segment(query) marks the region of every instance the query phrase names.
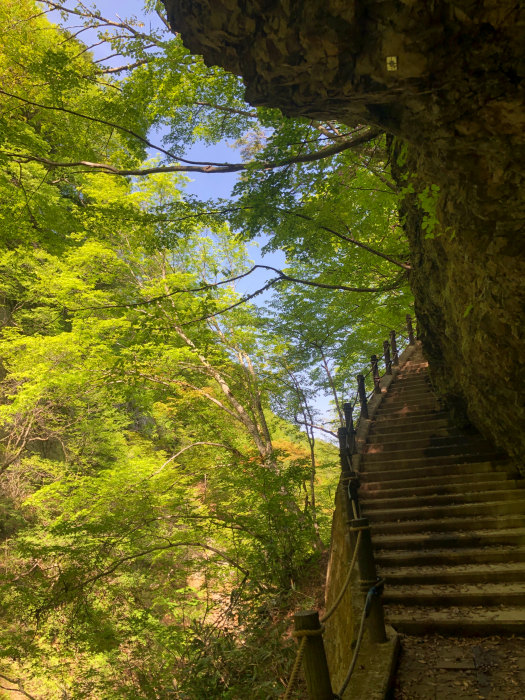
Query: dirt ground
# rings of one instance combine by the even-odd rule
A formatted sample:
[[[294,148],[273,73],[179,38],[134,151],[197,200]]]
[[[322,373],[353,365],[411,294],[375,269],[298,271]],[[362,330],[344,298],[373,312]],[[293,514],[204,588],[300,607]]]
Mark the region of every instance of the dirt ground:
[[[512,637],[460,638],[445,638],[433,635],[425,637],[402,636],[402,645],[395,687],[392,696],[394,700],[525,700],[525,638]]]

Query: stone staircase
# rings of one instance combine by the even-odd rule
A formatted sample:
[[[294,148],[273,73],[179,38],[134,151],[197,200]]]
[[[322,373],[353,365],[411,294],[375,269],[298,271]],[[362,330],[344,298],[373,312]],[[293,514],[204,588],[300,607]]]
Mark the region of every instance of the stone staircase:
[[[360,499],[363,516],[369,518],[379,573],[386,580],[384,599],[387,621],[399,631],[418,634],[525,634],[525,482],[507,458],[479,435],[462,431],[450,426],[446,413],[433,393],[427,374],[427,364],[417,347],[391,384],[375,414],[362,455]]]

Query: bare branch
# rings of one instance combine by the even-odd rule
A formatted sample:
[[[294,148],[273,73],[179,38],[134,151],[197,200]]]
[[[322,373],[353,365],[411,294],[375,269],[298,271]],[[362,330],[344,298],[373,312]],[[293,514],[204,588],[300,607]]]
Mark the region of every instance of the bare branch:
[[[344,285],[336,285],[328,284],[295,278],[273,267],[264,265],[258,265],[253,268],[257,267],[274,271],[278,273],[278,277],[274,278],[262,287],[250,294],[244,296],[237,302],[227,307],[193,320],[182,323],[181,325],[185,326],[204,321],[225,313],[249,301],[262,293],[277,283],[283,281],[287,281],[314,287],[344,291],[364,293],[383,293],[398,288],[403,280],[404,276],[398,277],[392,284],[382,287],[377,288],[355,287],[351,287]]]
[[[229,306],[196,319],[182,323],[181,326],[187,326],[207,320],[223,314],[249,301],[262,293],[281,280],[278,278],[274,278],[253,293],[244,296],[239,300],[233,304],[229,305]]]
[[[118,308],[135,308],[150,305],[171,297],[177,294],[190,293],[196,293],[234,282],[248,276],[259,268],[275,272],[278,276],[274,278],[255,291],[242,297],[234,303],[222,309],[211,312],[199,318],[184,322],[180,326],[185,326],[207,320],[223,314],[251,300],[279,282],[286,281],[313,287],[341,291],[363,293],[384,293],[398,288],[404,279],[404,275],[397,278],[390,284],[380,287],[352,287],[345,285],[330,284],[317,281],[301,279],[291,276],[279,269],[266,265],[259,264],[253,266],[246,272],[231,278],[193,288],[178,288],[165,294],[135,302],[131,302],[124,304],[113,304],[84,307],[66,307],[69,312],[94,311]]]
[[[113,58],[123,56],[125,55],[121,52],[119,51],[114,53],[113,53],[103,57],[99,59],[93,60],[93,64],[100,64]],[[149,49],[154,47],[153,43],[152,45],[147,45],[142,48],[145,50]],[[103,43],[105,42],[100,42]]]
[[[106,41],[102,40],[100,41],[88,46],[87,45],[78,53],[75,56],[71,57],[71,60],[75,60],[77,59],[84,54],[97,46],[99,46],[105,43],[105,42]]]

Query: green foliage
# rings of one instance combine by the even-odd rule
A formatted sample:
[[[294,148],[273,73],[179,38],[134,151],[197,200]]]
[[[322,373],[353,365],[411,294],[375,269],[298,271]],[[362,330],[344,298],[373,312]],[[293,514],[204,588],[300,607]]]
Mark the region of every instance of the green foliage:
[[[203,63],[163,30],[146,31],[138,20],[123,20],[113,33],[102,17],[79,4],[73,15],[82,28],[94,27],[109,48],[133,67],[106,74],[73,32],[53,27],[32,1],[7,1],[0,7],[0,23],[5,40],[0,53],[0,382],[0,534],[2,538],[0,673],[22,679],[26,691],[39,698],[278,698],[294,646],[281,640],[302,579],[327,544],[338,466],[335,446],[321,441],[312,425],[322,421],[314,397],[329,394],[336,407],[347,395],[357,369],[410,307],[407,246],[397,218],[397,190],[390,180],[386,147],[381,137],[327,158],[316,157],[325,146],[361,135],[363,127],[346,134],[344,125],[285,119],[278,111],[246,106],[239,79]],[[232,201],[201,201],[184,193],[185,175],[163,171],[144,179],[97,173],[97,162],[116,168],[159,168],[183,157],[192,143],[212,144],[236,139],[246,164]],[[287,275],[311,284],[282,282],[264,310],[244,303],[232,280],[251,268],[245,241],[262,238],[264,252],[285,251]],[[165,149],[152,157],[145,141],[162,128]],[[420,194],[431,227],[438,191]],[[373,290],[351,293],[341,287]]]

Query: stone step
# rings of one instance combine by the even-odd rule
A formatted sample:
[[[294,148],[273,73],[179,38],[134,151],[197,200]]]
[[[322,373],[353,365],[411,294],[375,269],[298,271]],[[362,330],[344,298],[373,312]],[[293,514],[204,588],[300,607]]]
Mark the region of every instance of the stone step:
[[[428,520],[463,517],[469,519],[474,516],[517,515],[525,515],[525,492],[510,492],[511,500],[505,500],[497,502],[491,500],[491,494],[488,494],[488,500],[481,502],[464,502],[447,505],[419,505],[415,507],[398,507],[378,509],[372,509],[362,505],[362,511],[363,517],[369,517],[374,528],[379,523],[426,521],[418,523],[420,529],[425,529]]]
[[[482,481],[473,481],[471,474],[458,475],[454,478],[447,476],[432,480],[421,486],[405,486],[398,488],[388,488],[389,484],[369,483],[362,485],[359,495],[361,503],[375,507],[375,503],[381,501],[389,501],[394,498],[403,499],[406,503],[417,502],[418,497],[423,499],[427,496],[434,497],[442,496],[446,498],[461,496],[468,493],[473,495],[478,492],[490,491],[492,493],[497,494],[499,490],[504,491],[525,488],[525,480],[515,480],[510,478],[506,472],[495,472],[490,474],[482,474]]]
[[[406,415],[379,415],[374,418],[375,427],[380,431],[393,427],[397,428],[403,426],[408,426],[414,429],[413,426],[419,424],[431,421],[443,421],[448,425],[448,414],[444,411],[427,411],[420,413],[410,413]]]
[[[388,390],[395,388],[408,388],[424,386],[433,389],[427,372],[413,376],[408,374],[404,374],[403,370],[399,370]]]
[[[441,607],[464,606],[476,606],[493,607],[501,605],[518,606],[525,604],[525,586],[524,582],[516,583],[488,584],[451,584],[404,586],[399,585],[392,588],[385,587],[385,591],[383,595],[383,601],[385,605],[393,604],[400,605]]]
[[[437,396],[429,385],[425,383],[417,384],[413,384],[408,386],[401,384],[397,384],[394,382],[387,390],[383,397],[383,401],[390,399],[394,399],[401,400],[415,398],[432,398],[437,399]]]
[[[421,401],[425,402],[430,400],[437,403],[439,400],[437,396],[429,389],[420,388],[408,389],[390,389],[383,394],[381,406],[385,406],[394,403],[417,403]]]
[[[478,530],[473,529],[466,532],[425,532],[385,534],[377,533],[373,535],[373,543],[376,550],[405,550],[409,549],[420,550],[436,550],[445,548],[470,549],[476,547],[517,545],[525,547],[525,527],[520,526],[494,527],[496,528],[484,527],[481,523]]]
[[[406,365],[405,367],[399,371],[397,375],[396,380],[403,383],[411,381],[423,379],[428,381],[428,366],[421,366],[408,368]]]
[[[404,373],[403,370],[399,370],[393,381],[390,386],[392,387],[407,387],[422,385],[432,388],[428,372],[414,376]]]
[[[430,426],[427,430],[406,432],[401,434],[397,431],[385,434],[375,433],[368,436],[366,446],[362,446],[365,452],[370,444],[380,445],[386,448],[402,445],[406,445],[410,447],[415,447],[427,444],[448,444],[452,441],[466,440],[468,442],[473,442],[482,439],[478,434],[467,434],[461,431],[445,427],[436,429]]]
[[[362,454],[386,454],[403,450],[411,451],[421,449],[451,447],[459,447],[462,445],[474,446],[481,450],[493,447],[490,443],[477,435],[467,436],[459,434],[451,436],[450,435],[436,436],[428,435],[417,438],[411,438],[405,437],[392,442],[392,436],[390,436],[390,441],[374,439],[374,441],[363,446]]]
[[[385,509],[392,510],[411,508],[415,509],[426,506],[455,505],[466,503],[506,501],[516,499],[525,499],[525,491],[523,487],[516,488],[481,490],[465,492],[465,485],[455,493],[448,491],[443,494],[422,495],[421,493],[403,497],[397,496],[386,498],[369,497],[368,499],[360,498],[360,502],[363,514],[369,513],[371,514]],[[483,488],[487,488],[486,482]],[[503,483],[508,485],[509,481]],[[489,482],[488,486],[493,487]],[[525,484],[525,482],[516,482]]]
[[[519,607],[505,607],[500,609],[476,610],[461,609],[457,611],[452,611],[448,609],[440,611],[431,611],[425,608],[389,606],[386,611],[387,620],[399,633],[421,635],[432,634],[469,636],[518,635],[525,635],[525,608]]]
[[[384,534],[394,535],[399,534],[419,533],[423,534],[429,533],[443,534],[457,531],[456,534],[478,530],[520,528],[525,527],[525,514],[505,514],[501,515],[479,515],[437,518],[425,520],[407,520],[399,522],[379,522],[371,521],[372,536]],[[522,507],[521,501],[518,506]]]
[[[390,426],[385,423],[379,425],[372,423],[369,433],[369,440],[371,441],[377,438],[397,436],[419,435],[423,435],[435,433],[438,434],[444,431],[448,434],[447,430],[455,430],[450,425],[447,419],[425,419],[421,421],[398,423],[394,425]]]
[[[395,379],[390,385],[387,390],[386,395],[387,396],[398,394],[405,394],[422,393],[435,395],[430,382],[425,379],[409,380],[403,380]]]
[[[433,473],[433,467],[451,467],[451,473],[466,473],[467,465],[471,463],[483,463],[487,461],[495,465],[506,461],[506,456],[499,453],[489,454],[473,451],[449,455],[437,454],[433,456],[423,456],[416,458],[375,460],[363,455],[362,462],[362,477],[366,480],[381,480],[376,474],[384,474],[386,479],[397,478],[401,471],[406,472],[406,477],[414,477],[422,474],[421,469],[427,469],[429,475]]]
[[[380,404],[375,415],[375,421],[382,421],[386,419],[397,419],[409,417],[412,418],[422,415],[435,415],[441,411],[442,412],[442,407],[436,401],[430,400],[416,403],[397,402],[385,405]]]
[[[441,466],[437,472],[429,472],[429,469],[425,469],[418,475],[412,478],[405,477],[398,479],[396,474],[394,478],[375,481],[373,477],[373,473],[369,475],[361,474],[361,491],[365,497],[380,493],[382,489],[400,489],[436,486],[447,484],[463,484],[467,489],[473,481],[486,481],[504,482],[515,476],[505,470],[492,471],[482,470],[476,472],[454,473]],[[401,472],[410,474],[413,470]]]
[[[458,458],[450,457],[436,458],[430,462],[421,459],[413,461],[414,467],[405,463],[397,469],[394,463],[385,464],[381,463],[373,465],[374,469],[367,469],[360,473],[360,478],[362,483],[411,480],[419,480],[421,485],[425,484],[424,478],[458,474],[485,474],[505,467],[506,462],[494,460],[490,461],[469,461],[468,455],[464,460],[458,462]]]
[[[436,572],[442,571],[444,567],[452,567],[456,569],[467,567],[471,570],[489,564],[495,566],[499,564],[525,563],[525,529],[522,535],[524,544],[497,544],[481,545],[472,550],[468,547],[424,549],[420,550],[405,549],[393,550],[376,550],[375,555],[376,562],[381,569],[385,573],[393,568],[395,572],[401,573],[405,568],[409,571],[424,572],[424,567],[431,567]],[[505,537],[505,533],[498,533],[499,537]],[[483,542],[478,538],[477,542]]]
[[[397,400],[388,402],[384,401],[380,403],[374,416],[374,421],[378,421],[382,423],[387,420],[402,419],[408,419],[417,422],[420,416],[425,416],[430,415],[436,417],[436,413],[443,413],[442,417],[447,417],[442,405],[432,399],[420,399],[416,401]]]
[[[436,402],[438,401],[437,397],[429,390],[419,389],[410,390],[400,389],[393,389],[395,390],[390,390],[384,395],[381,406],[386,406],[392,403],[398,403],[402,402],[409,403],[411,402],[416,403],[422,400],[423,401],[432,400]]]
[[[398,391],[433,391],[433,387],[427,377],[417,378],[412,380],[407,378],[403,379],[398,376],[392,381],[387,390],[388,394]]]
[[[412,567],[403,567],[402,569],[380,568],[380,574],[384,579],[389,589],[395,591],[397,586],[412,585],[422,586],[452,584],[492,584],[517,582],[524,585],[525,577],[525,561],[497,565],[490,563],[481,564],[477,563],[469,565],[463,564],[452,566],[445,565],[440,566]]]
[[[428,411],[444,410],[442,404],[436,399],[431,396],[423,396],[419,397],[384,397],[377,409],[376,418],[387,414],[399,412],[403,415],[408,411],[423,410]]]
[[[376,417],[382,416],[387,413],[392,413],[397,411],[402,412],[409,410],[439,410],[444,408],[436,398],[430,396],[408,397],[384,397],[378,407]]]
[[[408,376],[412,376],[422,374],[425,376],[428,376],[428,362],[422,357],[412,359],[407,361],[400,369],[398,375],[399,377],[404,378]]]
[[[482,459],[487,458],[504,457],[503,453],[497,451],[489,444],[478,441],[472,442],[455,441],[451,444],[430,445],[412,448],[401,448],[401,443],[396,445],[397,449],[385,449],[382,445],[370,444],[363,453],[363,461],[367,469],[379,463],[391,464],[395,466],[400,466],[413,464],[415,460],[425,460],[426,464],[430,460],[440,459],[446,457],[451,457],[455,458],[466,455],[476,455]]]
[[[451,424],[429,381],[426,363],[418,347],[383,396],[369,427],[366,444],[361,444],[360,498],[362,514],[370,520],[378,570],[386,580],[384,599],[388,621],[402,631],[464,634],[525,632],[525,481],[517,480],[517,471],[504,455],[478,434],[463,431]]]

